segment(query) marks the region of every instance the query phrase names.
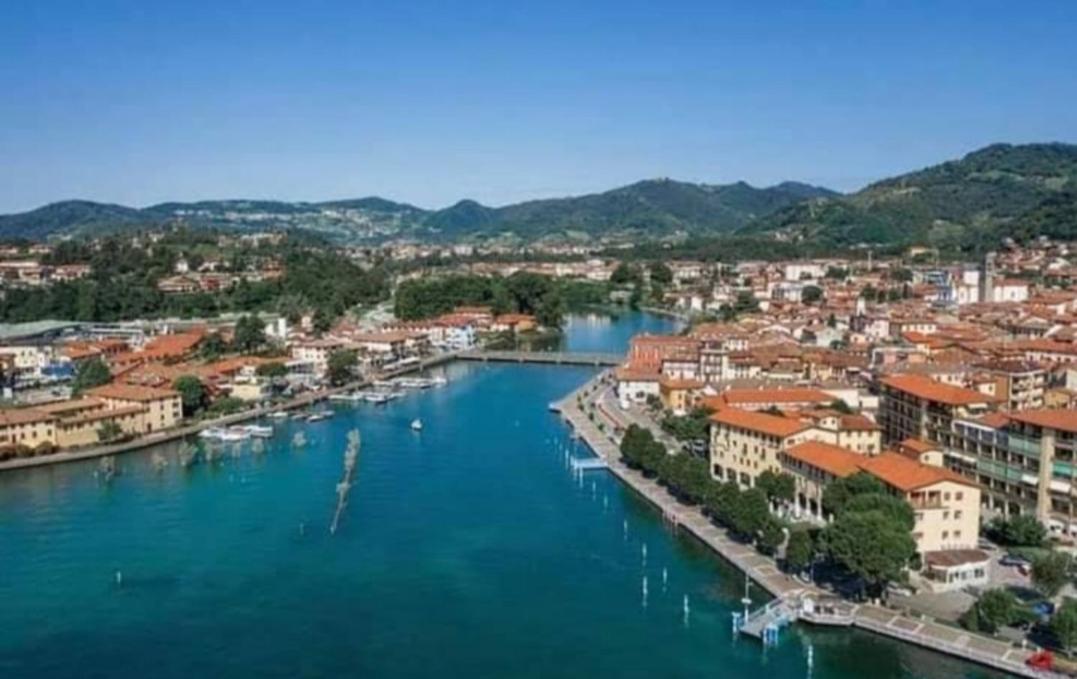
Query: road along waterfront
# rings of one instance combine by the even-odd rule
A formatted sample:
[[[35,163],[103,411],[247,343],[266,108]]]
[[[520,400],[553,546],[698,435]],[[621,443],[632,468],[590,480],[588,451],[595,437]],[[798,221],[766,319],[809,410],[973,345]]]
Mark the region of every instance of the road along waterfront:
[[[744,573],[774,597],[792,600],[802,595],[829,596],[826,592],[788,576],[779,569],[774,560],[731,538],[725,530],[714,525],[698,508],[683,505],[660,484],[621,462],[619,450],[612,434],[614,428],[627,426],[629,422],[610,407],[606,398],[610,382],[610,374],[604,371],[554,405],[577,434],[597,456],[604,460],[609,471],[660,510],[665,521],[688,532]],[[881,606],[862,604],[854,607],[853,625],[880,634],[982,664],[991,668],[1026,677],[1063,676],[1030,668],[1024,663],[1032,653],[1003,642],[972,634],[925,619],[909,617]],[[581,407],[581,403],[599,418],[594,422]],[[602,429],[597,426],[600,420],[604,425]]]

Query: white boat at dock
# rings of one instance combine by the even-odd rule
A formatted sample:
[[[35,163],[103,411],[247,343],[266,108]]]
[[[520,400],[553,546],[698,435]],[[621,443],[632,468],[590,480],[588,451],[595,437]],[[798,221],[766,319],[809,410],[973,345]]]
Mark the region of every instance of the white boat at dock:
[[[316,422],[328,419],[334,414],[330,411],[319,411],[309,414],[306,418],[306,422]]]
[[[223,442],[237,442],[249,439],[252,434],[245,426],[235,426],[226,428],[218,427],[209,428],[199,433],[199,437],[204,439]]]
[[[333,394],[328,397],[329,401],[356,403],[361,402],[366,399],[366,394],[357,391],[355,392],[350,392]]]
[[[280,410],[271,412],[266,415],[267,418],[276,419],[286,419],[290,416],[286,411]]]
[[[272,426],[264,425],[247,425],[241,428],[246,430],[249,435],[256,438],[270,438],[274,435],[274,430]]]
[[[369,392],[363,395],[363,399],[367,402],[379,405],[384,404],[396,398],[394,394],[382,392]]]

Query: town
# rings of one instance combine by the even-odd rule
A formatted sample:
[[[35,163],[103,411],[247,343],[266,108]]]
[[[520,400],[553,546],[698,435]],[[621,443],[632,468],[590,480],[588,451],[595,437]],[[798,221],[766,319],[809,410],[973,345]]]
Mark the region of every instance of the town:
[[[566,314],[639,308],[678,319],[681,333],[632,337],[628,352],[581,405],[629,466],[658,481],[799,578],[852,600],[868,598],[1026,647],[1077,645],[1077,599],[1070,600],[1077,523],[1073,440],[1077,440],[1077,292],[1069,289],[1077,273],[1068,244],[1041,238],[1021,246],[1009,240],[976,262],[943,261],[927,247],[885,257],[869,252],[829,259],[716,261],[633,259],[602,251],[521,251],[501,258],[452,247],[443,256],[406,244],[357,249],[299,241],[279,233],[232,236],[166,231],[79,245],[11,246],[3,251],[3,304],[9,318],[25,318],[29,307],[64,308],[63,294],[77,299],[105,295],[118,271],[96,280],[114,248],[155,264],[140,318],[110,317],[101,298],[84,321],[38,317],[0,327],[5,408],[0,413],[0,467],[46,464],[200,430],[227,436],[245,417],[332,397],[384,401],[370,385],[477,349],[553,351]],[[301,263],[311,258],[370,284],[362,290],[337,289],[341,281],[305,277]]]

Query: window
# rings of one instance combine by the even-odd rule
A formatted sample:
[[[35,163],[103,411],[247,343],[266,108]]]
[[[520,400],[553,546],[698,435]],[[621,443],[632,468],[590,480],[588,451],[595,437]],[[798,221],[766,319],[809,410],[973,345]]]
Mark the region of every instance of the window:
[[[955,500],[958,501],[962,501],[963,499],[963,492],[958,492],[956,493],[955,494]]]

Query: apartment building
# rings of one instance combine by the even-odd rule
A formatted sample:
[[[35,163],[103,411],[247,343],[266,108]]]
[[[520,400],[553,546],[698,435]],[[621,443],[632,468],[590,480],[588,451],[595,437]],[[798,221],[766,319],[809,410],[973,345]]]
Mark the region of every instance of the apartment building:
[[[953,442],[945,451],[949,468],[982,485],[984,509],[989,513],[1006,516],[1033,514],[1053,532],[1077,535],[1077,411],[1070,409],[1038,409],[955,421]]]
[[[822,432],[811,425],[796,419],[728,407],[720,410],[711,416],[710,462],[712,475],[716,480],[737,482],[741,487],[753,487],[760,473],[769,470],[776,473],[781,471],[780,452],[806,440],[817,439],[822,436]]]
[[[959,419],[974,418],[985,414],[997,406],[998,398],[958,386],[943,384],[925,376],[901,374],[884,377],[879,380],[881,396],[879,419],[885,441],[894,442],[910,438],[918,438],[947,446],[953,436],[952,422]]]

